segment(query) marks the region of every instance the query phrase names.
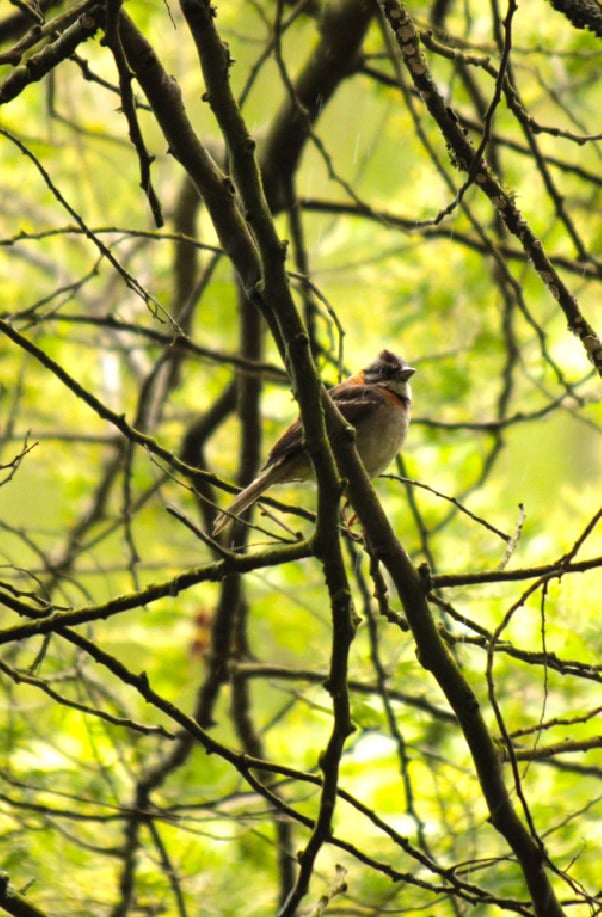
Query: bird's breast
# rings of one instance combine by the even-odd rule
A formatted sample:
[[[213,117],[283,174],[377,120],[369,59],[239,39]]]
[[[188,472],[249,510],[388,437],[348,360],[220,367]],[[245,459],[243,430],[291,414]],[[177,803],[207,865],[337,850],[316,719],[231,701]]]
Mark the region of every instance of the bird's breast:
[[[375,477],[382,473],[392,461],[399,451],[405,439],[408,429],[410,414],[409,406],[391,403],[387,401],[376,408],[372,416],[359,424],[356,429],[356,443],[358,451],[366,470],[370,477]]]

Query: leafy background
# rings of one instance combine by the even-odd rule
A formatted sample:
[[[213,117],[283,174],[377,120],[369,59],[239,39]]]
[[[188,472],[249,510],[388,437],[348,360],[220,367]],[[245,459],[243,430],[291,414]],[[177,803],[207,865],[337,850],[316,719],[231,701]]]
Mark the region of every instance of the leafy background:
[[[386,574],[379,581],[363,546],[339,532],[359,624],[350,652],[348,682],[354,731],[343,750],[337,784],[357,802],[338,798],[331,838],[323,838],[307,894],[294,912],[286,904],[320,799],[320,761],[333,724],[332,701],[324,687],[332,652],[331,610],[320,561],[312,556],[179,586],[180,574],[209,568],[220,556],[195,528],[208,531],[213,510],[191,475],[141,446],[66,385],[57,366],[102,404],[171,453],[232,483],[239,474],[241,441],[253,444],[255,466],[297,410],[274,337],[264,329],[250,352],[252,318],[210,215],[167,143],[137,82],[138,117],[165,223],[157,228],[147,204],[118,91],[115,58],[102,40],[104,16],[119,16],[119,5],[42,3],[39,10],[54,30],[40,38],[34,29],[39,9],[15,5],[0,11],[0,78],[4,86],[64,30],[64,13],[99,14],[99,30],[38,81],[31,79],[1,107],[0,317],[50,359],[44,362],[5,336],[0,350],[2,592],[0,854],[15,896],[1,899],[10,914],[27,902],[48,914],[365,914],[530,911],[524,872],[492,822],[458,723],[403,621],[401,602]],[[499,748],[510,796],[545,853],[554,891],[571,914],[596,913],[600,904],[600,492],[601,474],[599,379],[551,293],[474,182],[451,207],[465,177],[413,86],[376,5],[358,56],[338,64],[335,93],[312,126],[287,194],[279,193],[264,151],[308,61],[316,60],[331,17],[350,30],[361,3],[219,3],[215,24],[234,61],[228,75],[257,148],[280,237],[288,239],[287,268],[296,303],[305,316],[316,361],[328,385],[390,346],[415,366],[413,423],[403,456],[375,486],[394,529],[415,565],[427,563],[432,577],[431,610]],[[509,51],[506,75],[529,117],[521,122],[502,97],[491,122],[487,158],[591,324],[599,328],[600,232],[599,33],[577,27],[546,2],[525,5],[418,3],[410,7],[435,84],[477,147],[496,84],[491,72]],[[185,7],[131,0],[126,10],[179,86],[194,130],[212,156],[227,170],[223,137],[208,103]],[[83,608],[101,610],[79,626],[21,637],[14,627],[30,616]],[[284,531],[256,510],[245,549],[258,558]],[[275,495],[287,504],[314,511],[313,489],[290,486]],[[254,784],[232,763],[245,753],[271,763]],[[173,710],[195,717],[219,746],[211,753]],[[276,514],[308,538],[313,518]],[[129,611],[106,606],[121,596],[134,596]],[[164,583],[162,594],[145,601],[145,588]],[[13,51],[24,35],[32,38],[24,53]],[[291,809],[279,814],[270,793]],[[128,275],[118,273],[99,241]]]

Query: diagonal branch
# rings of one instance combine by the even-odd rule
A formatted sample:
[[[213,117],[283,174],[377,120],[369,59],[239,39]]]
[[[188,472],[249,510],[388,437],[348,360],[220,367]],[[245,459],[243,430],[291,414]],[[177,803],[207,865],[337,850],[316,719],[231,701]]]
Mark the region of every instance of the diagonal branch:
[[[475,157],[475,149],[463,132],[458,117],[445,101],[428,69],[417,30],[405,7],[396,0],[379,0],[385,16],[395,35],[414,85],[441,131],[458,167],[474,175],[474,182],[489,199],[504,221],[509,231],[519,240],[535,269],[564,312],[569,329],[580,339],[588,357],[602,377],[602,341],[582,314],[576,299],[569,290],[544,251],[543,246],[519,210],[512,195],[504,189],[483,157]]]
[[[424,668],[432,673],[455,713],[471,753],[492,823],[511,847],[522,869],[538,917],[560,917],[563,913],[545,870],[543,852],[519,818],[505,784],[500,759],[496,745],[488,730],[475,695],[444,643],[429,609],[425,594],[425,585],[396,536],[379,502],[355,449],[344,434],[344,425],[332,404],[327,404],[327,416],[333,433],[332,442],[340,472],[349,482],[350,497],[373,553],[386,568],[394,583],[416,642],[418,657]]]
[[[103,15],[102,5],[93,0],[76,9],[78,16],[74,22],[67,24],[62,33],[55,40],[43,45],[39,51],[31,55],[25,64],[16,67],[0,85],[0,104],[13,100],[29,85],[40,80],[62,61],[69,58],[80,44],[93,36],[102,23]],[[69,13],[53,21],[52,28],[48,27],[35,33],[37,40],[46,31],[53,33],[58,21],[62,25],[72,17],[72,10]]]

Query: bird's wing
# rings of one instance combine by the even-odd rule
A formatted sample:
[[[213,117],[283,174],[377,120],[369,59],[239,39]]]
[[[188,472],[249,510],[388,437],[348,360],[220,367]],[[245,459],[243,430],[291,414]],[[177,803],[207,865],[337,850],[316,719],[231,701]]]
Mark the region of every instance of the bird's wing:
[[[358,384],[350,385],[342,384],[331,389],[329,393],[345,420],[355,426],[361,423],[374,409],[387,401],[384,391],[373,385],[367,386]]]
[[[363,421],[375,407],[383,404],[387,399],[385,393],[377,387],[344,382],[328,390],[345,420],[355,426]],[[303,449],[302,423],[298,420],[291,424],[273,446],[263,467],[265,469],[275,465],[279,465],[298,455]]]

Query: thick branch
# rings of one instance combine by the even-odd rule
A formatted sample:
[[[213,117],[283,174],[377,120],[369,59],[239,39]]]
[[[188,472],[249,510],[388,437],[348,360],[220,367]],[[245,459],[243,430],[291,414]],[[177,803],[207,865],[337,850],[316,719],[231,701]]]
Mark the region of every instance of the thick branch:
[[[164,70],[153,48],[123,10],[120,16],[120,36],[126,57],[151,106],[166,139],[171,153],[182,165],[191,178],[205,202],[223,247],[246,288],[251,287],[259,280],[259,266],[256,248],[239,208],[233,185],[228,177],[217,165],[194,131],[184,107],[178,84]]]
[[[101,24],[103,17],[102,6],[91,4],[89,8],[85,9],[74,23],[68,26],[59,36],[56,40],[44,45],[40,51],[31,55],[24,65],[16,67],[0,86],[0,103],[5,103],[10,101],[20,94],[25,87],[32,83],[40,80],[62,61],[70,57],[74,52],[78,45],[92,37]]]
[[[347,428],[333,405],[328,403],[327,416],[334,450],[341,475],[348,480],[351,500],[372,549],[393,579],[416,643],[418,655],[422,665],[433,674],[455,713],[472,755],[483,794],[487,803],[492,823],[503,836],[515,854],[524,874],[538,917],[561,917],[562,912],[544,868],[544,852],[518,817],[505,784],[498,751],[484,721],[476,696],[452,657],[440,635],[427,603],[424,583],[394,533],[355,450],[349,442]]]

